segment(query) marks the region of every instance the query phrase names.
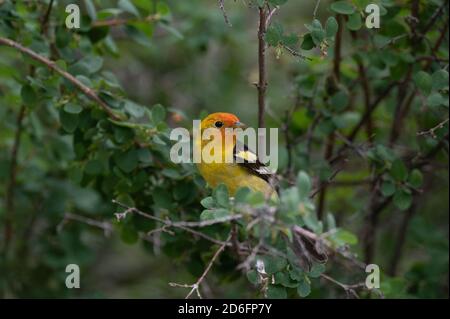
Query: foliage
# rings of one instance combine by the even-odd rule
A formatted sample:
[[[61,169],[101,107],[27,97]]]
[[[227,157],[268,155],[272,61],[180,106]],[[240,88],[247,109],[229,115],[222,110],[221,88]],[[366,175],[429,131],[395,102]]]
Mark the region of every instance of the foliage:
[[[94,271],[101,252],[121,243],[140,246],[158,261],[162,253],[198,280],[202,295],[203,274],[214,280],[246,289],[235,288],[235,296],[264,296],[269,298],[350,297],[441,297],[448,296],[448,13],[446,1],[380,1],[381,29],[365,28],[367,1],[353,0],[300,4],[285,0],[255,0],[245,4],[226,1],[223,14],[216,4],[203,1],[79,0],[82,16],[80,29],[69,30],[64,26],[66,1],[0,1],[0,121],[0,171],[2,196],[0,203],[2,257],[0,271],[0,290],[5,297],[60,297],[109,295],[103,291],[85,287],[75,292],[64,287],[66,264],[78,263],[84,272]],[[279,149],[281,186],[279,203],[243,188],[231,199],[224,184],[211,191],[191,164],[175,165],[170,159],[170,127],[184,125],[210,111],[230,111],[256,125],[255,91],[243,87],[241,81],[255,82],[257,31],[247,18],[256,18],[258,9],[271,13],[264,39],[267,45],[268,83],[266,110],[267,125],[281,128],[283,142]],[[367,263],[378,263],[382,271],[381,289],[370,291],[356,284],[366,280],[361,258]],[[37,61],[28,53],[1,39],[11,40],[52,62]],[[314,254],[329,256],[325,261],[309,255],[305,247],[312,244]],[[304,26],[298,22],[297,10],[302,8]],[[177,281],[166,272],[165,283]],[[163,291],[169,296],[182,288]],[[215,262],[208,274],[204,272],[210,262]],[[217,288],[216,295],[226,296],[226,292]],[[222,14],[233,23],[229,28]]]

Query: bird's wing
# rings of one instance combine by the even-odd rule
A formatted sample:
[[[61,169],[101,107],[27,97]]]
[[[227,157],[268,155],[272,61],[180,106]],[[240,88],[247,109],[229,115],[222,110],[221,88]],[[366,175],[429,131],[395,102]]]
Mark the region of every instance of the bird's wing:
[[[276,175],[264,164],[260,162],[258,158],[256,153],[249,149],[247,145],[237,141],[233,151],[233,157],[237,164],[244,168],[250,173],[259,177],[263,179],[272,185],[276,182]]]

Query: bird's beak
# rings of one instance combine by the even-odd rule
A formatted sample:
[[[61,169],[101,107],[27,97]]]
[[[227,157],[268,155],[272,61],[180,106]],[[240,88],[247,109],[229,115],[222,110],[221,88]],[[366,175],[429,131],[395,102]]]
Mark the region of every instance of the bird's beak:
[[[240,128],[244,129],[248,127],[245,125],[245,124],[238,121],[239,122],[235,122],[233,127],[236,128]]]

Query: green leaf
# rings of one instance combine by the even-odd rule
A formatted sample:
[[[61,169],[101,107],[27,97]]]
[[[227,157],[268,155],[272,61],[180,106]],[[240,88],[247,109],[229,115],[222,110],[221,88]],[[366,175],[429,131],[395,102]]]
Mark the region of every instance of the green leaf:
[[[235,202],[238,203],[245,203],[251,191],[248,187],[241,187],[236,191],[235,196]]]
[[[230,215],[230,211],[226,209],[220,208],[219,209],[215,209],[214,212],[215,218],[218,219],[226,217]]]
[[[91,20],[94,21],[97,19],[97,14],[95,6],[92,0],[84,0],[85,6],[88,14]]]
[[[158,104],[157,104],[153,106],[151,110],[152,118],[154,124],[158,124],[164,120],[166,116],[166,112],[164,107],[162,105]]]
[[[281,257],[267,256],[263,256],[262,259],[264,263],[266,273],[269,274],[273,274],[282,270],[286,267],[287,263],[286,259],[285,259]]]
[[[23,103],[27,106],[31,106],[35,105],[37,98],[36,92],[34,90],[30,85],[26,84],[27,85],[22,86],[21,91],[21,96]]]
[[[261,8],[262,7],[266,4],[266,0],[256,0],[256,2],[258,6],[259,7]]]
[[[303,270],[297,267],[293,267],[293,268],[289,270],[289,274],[292,280],[299,281],[300,281],[304,280],[305,274]],[[294,258],[295,259],[297,259],[296,255]]]
[[[181,176],[179,172],[175,169],[171,168],[164,168],[161,172],[161,174],[169,178],[174,179],[179,179]]]
[[[409,208],[412,202],[412,196],[411,192],[405,189],[398,189],[395,193],[393,199],[394,205],[401,210],[405,210]]]
[[[228,210],[221,208],[217,209],[209,209],[203,210],[201,214],[200,215],[200,219],[203,220],[211,220],[218,219],[226,217],[230,215],[230,213]]]
[[[119,194],[116,198],[116,200],[120,203],[124,204],[130,207],[134,207],[135,205],[135,203],[133,199],[129,194],[126,194],[122,193],[124,194]]]
[[[349,30],[355,31],[359,30],[362,26],[362,21],[361,16],[359,12],[356,12],[350,15],[346,25]]]
[[[92,74],[97,73],[102,68],[103,64],[103,58],[99,56],[90,54],[81,59],[75,63],[69,66],[69,72],[73,74],[78,77],[79,75],[83,75],[87,77]],[[111,98],[111,94],[105,91],[101,91],[99,95],[110,95],[105,97],[104,99]]]
[[[326,36],[327,38],[331,38],[334,37],[338,30],[338,23],[335,17],[329,17],[325,25]]]
[[[413,77],[415,83],[419,89],[424,95],[428,95],[431,91],[432,87],[432,78],[427,72],[423,71],[418,71]]]
[[[327,216],[327,224],[328,230],[331,230],[336,228],[336,223],[334,215],[330,213],[328,213]]]
[[[151,152],[146,148],[140,148],[137,152],[139,162],[146,164],[154,163],[153,162],[153,156]]]
[[[258,285],[260,282],[260,277],[257,271],[255,270],[251,270],[246,273],[246,274],[248,281],[254,285]]]
[[[394,184],[391,180],[387,180],[383,182],[381,186],[381,191],[383,195],[383,196],[387,197],[391,196],[395,193],[396,189],[395,182]]]
[[[423,180],[423,176],[420,170],[416,169],[415,169],[411,171],[411,172],[408,179],[408,182],[412,187],[417,189],[418,188],[421,186],[422,186]]]
[[[133,244],[137,242],[139,238],[139,234],[138,233],[133,227],[129,226],[124,226],[123,228],[122,226],[121,237],[122,241],[127,244]]]
[[[78,125],[79,119],[78,115],[76,114],[68,113],[63,110],[60,110],[59,114],[60,122],[64,130],[69,133],[73,133],[76,129]]]
[[[301,280],[297,288],[297,292],[300,297],[306,297],[310,294],[311,290],[310,283],[306,280]]]
[[[88,161],[85,167],[85,172],[90,175],[98,175],[102,173],[103,169],[103,165],[101,161],[96,159]]]
[[[272,299],[286,299],[287,297],[287,293],[286,288],[276,285],[269,285],[266,294],[267,298]]]
[[[446,103],[447,99],[443,97],[440,93],[436,92],[434,92],[430,94],[427,99],[427,103],[429,107],[436,107],[447,104]]]
[[[215,207],[215,202],[213,198],[214,197],[206,197],[200,201],[200,203],[204,208],[211,209]]]
[[[125,173],[129,173],[135,169],[137,167],[138,163],[138,158],[137,153],[134,149],[126,152],[121,153],[114,156],[114,159],[119,168],[123,170]]]
[[[286,272],[278,272],[274,274],[274,280],[275,284],[278,284],[283,286],[286,287],[292,288],[296,288],[298,284],[297,282],[291,280],[289,274]]]
[[[299,38],[296,33],[292,33],[292,34],[285,36],[282,37],[282,41],[281,41],[284,46],[291,47],[295,45],[296,45],[299,40]]]
[[[358,238],[352,233],[346,230],[340,229],[338,229],[332,236],[334,240],[339,244],[337,245],[342,245],[346,244],[351,245],[356,245],[358,242]]]
[[[334,110],[338,111],[338,112],[343,110],[347,107],[349,100],[348,94],[344,91],[343,90],[336,93],[331,97],[330,102],[331,105]]]
[[[396,159],[392,164],[390,172],[390,175],[397,181],[405,181],[408,176],[408,171],[406,166],[402,160],[398,159]]]
[[[138,11],[134,5],[133,4],[133,3],[128,0],[119,0],[118,5],[118,7],[125,11],[126,12],[130,13],[137,17],[139,17],[140,16]]]
[[[277,46],[283,39],[283,29],[280,23],[273,23],[268,29],[266,33],[265,38],[266,42],[271,46]]]
[[[311,33],[308,33],[304,35],[302,44],[301,45],[301,49],[306,50],[312,50],[310,49],[314,48],[314,42],[312,38]]]
[[[229,195],[227,187],[223,184],[219,184],[213,191],[213,197],[219,206],[224,207],[228,207],[229,205]]]
[[[158,26],[164,29],[174,36],[178,39],[182,40],[184,37],[182,33],[172,26],[168,24],[163,23],[159,23]]]
[[[206,209],[205,211],[204,209],[200,215],[200,220],[210,220],[215,219],[214,210],[210,209]]]
[[[284,4],[289,0],[268,0],[268,3],[274,6],[279,6]]]
[[[83,109],[82,108],[80,105],[73,103],[67,103],[66,105],[65,103],[64,110],[65,112],[73,114],[77,114],[81,113]]]
[[[308,197],[311,190],[311,182],[309,177],[307,173],[303,171],[301,171],[298,173],[297,180],[297,185],[299,193],[299,194],[302,198],[306,198]]]
[[[314,43],[317,45],[319,45],[324,39],[326,35],[325,31],[322,26],[320,21],[316,19],[314,19],[311,26],[312,27],[311,31],[311,35]]]
[[[330,9],[335,12],[340,14],[349,15],[354,13],[355,11],[355,7],[347,1],[337,1],[335,2],[334,2],[330,5]]]
[[[432,88],[435,90],[448,90],[449,88],[449,75],[447,71],[445,70],[439,70],[435,72],[434,72],[432,76]]]
[[[320,277],[320,276],[325,270],[325,265],[320,263],[314,263],[311,268],[311,269],[308,274],[308,276],[312,278],[316,278]]]
[[[140,118],[140,117],[144,116],[145,112],[145,108],[142,106],[136,103],[129,100],[126,100],[124,106],[127,113],[136,118]]]

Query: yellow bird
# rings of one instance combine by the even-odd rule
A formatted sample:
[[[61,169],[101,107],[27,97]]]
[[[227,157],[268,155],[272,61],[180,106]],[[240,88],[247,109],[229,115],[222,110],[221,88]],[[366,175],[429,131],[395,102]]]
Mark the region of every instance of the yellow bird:
[[[232,143],[225,143],[225,129],[229,128],[233,129],[246,127],[240,121],[238,117],[233,114],[227,113],[214,113],[209,115],[201,121],[201,135],[206,128],[216,130],[222,138],[219,140],[215,139],[207,140],[200,139],[196,141],[201,150],[209,143],[222,143],[221,151],[222,159],[219,163],[216,162],[208,163],[203,160],[197,164],[200,173],[209,185],[213,188],[222,183],[226,185],[230,193],[230,196],[234,196],[238,188],[247,186],[252,191],[263,193],[267,198],[277,198],[275,187],[273,186],[275,177],[268,168],[257,159],[257,155],[253,152],[245,145],[239,145],[235,134],[233,134]],[[224,160],[227,158],[232,158],[233,162],[229,163]],[[242,162],[236,162],[239,157]]]

